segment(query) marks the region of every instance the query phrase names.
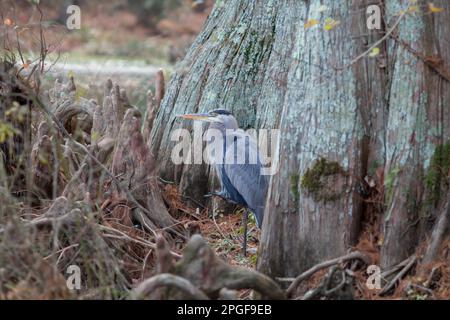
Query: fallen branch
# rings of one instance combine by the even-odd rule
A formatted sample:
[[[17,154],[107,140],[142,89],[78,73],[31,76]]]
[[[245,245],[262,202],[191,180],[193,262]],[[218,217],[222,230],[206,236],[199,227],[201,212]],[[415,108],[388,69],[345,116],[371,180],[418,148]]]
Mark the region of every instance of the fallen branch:
[[[143,239],[138,239],[134,238],[119,230],[112,228],[100,224],[96,225],[101,229],[118,233],[121,237],[119,237],[112,235],[105,234],[105,237],[115,238],[125,240],[127,240],[131,242],[137,243],[144,246],[148,247],[152,249],[156,249],[157,245],[154,243],[147,241]],[[175,252],[171,251],[169,251],[172,256],[178,259],[182,257],[181,255]]]
[[[439,269],[439,267],[434,266],[431,271],[427,278],[427,279],[424,284],[425,287],[430,288],[431,284],[432,286],[433,280],[434,278],[436,273]]]
[[[35,219],[26,224],[25,226],[30,227],[42,228],[45,227],[53,227],[53,226],[58,224],[62,225],[69,224],[75,221],[74,217],[81,217],[82,213],[80,209],[74,209],[71,211],[61,216],[53,218],[48,217],[38,218]]]

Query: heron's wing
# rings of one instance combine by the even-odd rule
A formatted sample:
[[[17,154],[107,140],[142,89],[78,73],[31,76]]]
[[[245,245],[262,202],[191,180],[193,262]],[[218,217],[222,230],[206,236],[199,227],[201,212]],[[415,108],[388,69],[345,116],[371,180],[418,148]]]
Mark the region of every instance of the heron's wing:
[[[261,158],[258,149],[257,141],[250,135],[242,131],[236,131],[226,136],[227,139],[233,139],[225,153],[225,160],[223,166],[223,172],[236,190],[245,201],[248,207],[252,210],[256,217],[258,225],[261,226],[262,222],[265,203],[268,186],[269,177],[261,174],[262,165],[260,160]],[[244,160],[243,162],[238,160]]]

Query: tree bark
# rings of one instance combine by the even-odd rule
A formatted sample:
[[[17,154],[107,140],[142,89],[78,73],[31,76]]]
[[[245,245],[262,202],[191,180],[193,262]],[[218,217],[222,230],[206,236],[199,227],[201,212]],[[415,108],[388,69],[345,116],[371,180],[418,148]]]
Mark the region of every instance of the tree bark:
[[[318,18],[317,11],[321,1],[309,1],[308,3],[298,2],[292,17],[290,34],[296,37],[296,45],[292,50],[291,67],[287,75],[288,90],[285,95],[281,123],[281,138],[278,152],[280,172],[272,178],[269,198],[266,209],[261,242],[261,252],[258,263],[259,270],[276,277],[295,276],[323,260],[344,254],[349,245],[355,244],[358,239],[362,209],[361,197],[355,191],[367,169],[366,163],[369,157],[367,145],[374,144],[374,150],[380,150],[375,133],[381,129],[375,126],[382,124],[384,109],[382,94],[384,89],[382,82],[371,85],[375,79],[383,80],[383,70],[377,67],[374,61],[367,60],[339,71],[338,66],[345,65],[364,48],[365,21],[362,2],[344,2],[326,1],[329,13],[341,21],[340,25],[329,31],[325,31],[321,28],[308,29],[303,26],[307,21]],[[373,123],[369,122],[372,114],[377,114]]]

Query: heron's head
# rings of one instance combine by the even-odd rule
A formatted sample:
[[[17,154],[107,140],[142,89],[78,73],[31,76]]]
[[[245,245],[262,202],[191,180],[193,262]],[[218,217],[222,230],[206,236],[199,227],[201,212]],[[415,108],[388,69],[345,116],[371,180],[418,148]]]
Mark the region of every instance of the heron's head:
[[[226,110],[220,109],[216,109],[205,113],[189,114],[181,115],[177,116],[185,119],[197,121],[209,122],[214,127],[222,127],[226,129],[237,129],[238,125],[236,120],[232,114],[232,113]]]

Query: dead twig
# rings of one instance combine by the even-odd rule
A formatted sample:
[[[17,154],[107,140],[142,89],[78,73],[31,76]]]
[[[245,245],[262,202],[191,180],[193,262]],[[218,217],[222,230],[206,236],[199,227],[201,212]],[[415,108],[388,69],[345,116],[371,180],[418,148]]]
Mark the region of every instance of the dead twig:
[[[142,245],[148,247],[152,249],[156,249],[158,247],[155,243],[147,241],[143,239],[138,239],[134,238],[119,230],[102,225],[98,224],[97,226],[101,229],[103,230],[110,231],[118,233],[121,237],[109,234],[105,234],[105,237],[114,238],[131,241]],[[182,256],[176,252],[170,251],[170,253],[173,257],[177,258],[181,258]]]
[[[360,60],[372,52],[372,50],[382,43],[389,37],[390,37],[402,20],[406,15],[407,14],[410,7],[410,5],[409,4],[408,8],[401,13],[396,21],[392,27],[386,32],[384,36],[374,43],[364,52],[359,55],[353,59],[347,64],[343,66],[338,67],[334,67],[337,71],[342,71],[352,66]]]

